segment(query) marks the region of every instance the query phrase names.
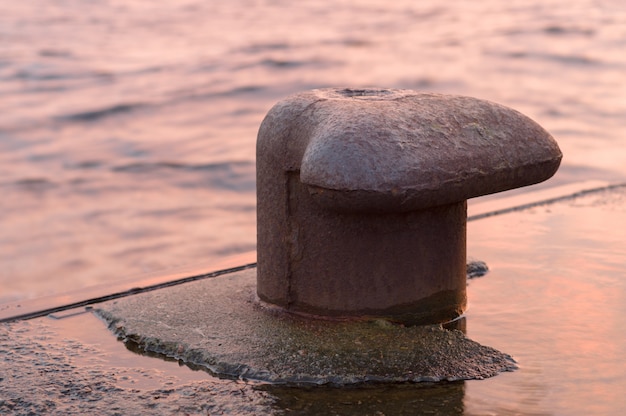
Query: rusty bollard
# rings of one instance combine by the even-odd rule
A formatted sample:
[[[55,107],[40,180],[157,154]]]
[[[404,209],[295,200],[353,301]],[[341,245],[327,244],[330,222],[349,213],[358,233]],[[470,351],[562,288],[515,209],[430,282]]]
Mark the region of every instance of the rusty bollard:
[[[267,115],[260,128],[257,141],[258,247],[257,293],[261,301],[295,313],[332,318],[373,317],[408,324],[426,324],[450,321],[461,315],[466,306],[466,199],[533,184],[546,180],[557,171],[562,156],[557,144],[543,128],[515,110],[480,99],[389,89],[323,89],[296,94],[276,104]]]

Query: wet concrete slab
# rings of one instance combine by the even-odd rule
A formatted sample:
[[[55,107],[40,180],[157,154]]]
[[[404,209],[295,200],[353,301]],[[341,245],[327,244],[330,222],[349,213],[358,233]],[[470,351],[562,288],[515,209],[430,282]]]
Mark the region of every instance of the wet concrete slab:
[[[469,308],[466,314],[467,336],[512,355],[520,369],[482,380],[433,383],[367,384],[356,387],[296,387],[218,378],[204,371],[193,371],[176,360],[166,362],[163,355],[149,356],[141,351],[127,349],[91,312],[82,308],[51,317],[0,324],[0,414],[139,414],[148,413],[171,414],[414,414],[566,414],[570,415],[619,414],[625,408],[626,368],[623,359],[626,342],[621,330],[626,324],[626,237],[626,187],[609,186],[561,196],[550,204],[537,205],[471,220],[468,225],[468,256],[487,262],[489,273],[468,283]],[[194,305],[181,305],[166,301],[174,287],[153,292],[162,294],[160,308],[163,312],[184,310],[193,311]],[[199,328],[214,317],[186,315],[185,320],[197,319]],[[305,351],[298,351],[299,357],[306,357]],[[191,287],[192,282],[177,288]],[[179,333],[181,340],[189,334]]]
[[[342,385],[369,382],[430,382],[481,379],[518,368],[509,355],[470,340],[460,330],[445,330],[441,325],[413,326],[407,327],[384,320],[337,321],[305,318],[262,306],[256,298],[256,268],[212,278],[164,291],[156,291],[101,304],[96,312],[106,320],[117,335],[143,350],[159,353],[197,365],[204,366],[216,375],[274,383]]]
[[[274,400],[268,393],[253,390],[253,386],[230,380],[222,380],[211,376],[204,371],[191,369],[174,360],[165,360],[161,357],[155,358],[131,352],[108,331],[105,324],[90,311],[81,308],[56,318],[48,317],[0,324],[0,415],[72,415],[95,414],[99,415],[182,414],[194,415],[237,414],[271,414]]]

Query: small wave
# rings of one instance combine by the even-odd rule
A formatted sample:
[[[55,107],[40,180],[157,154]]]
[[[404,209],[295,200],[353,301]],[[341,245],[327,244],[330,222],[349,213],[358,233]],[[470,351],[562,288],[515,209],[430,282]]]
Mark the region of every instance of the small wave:
[[[292,68],[301,66],[306,65],[306,62],[301,61],[289,60],[273,59],[269,58],[261,61],[261,65],[268,66],[275,68]]]
[[[99,160],[85,160],[83,161],[72,163],[66,163],[65,162],[64,167],[68,169],[87,170],[100,168],[105,163]]]
[[[548,54],[543,55],[538,56],[546,59],[568,64],[594,65],[600,64],[600,61],[586,56],[580,55],[566,55]]]
[[[220,92],[215,93],[216,96],[230,96],[240,94],[250,93],[257,92],[261,91],[265,89],[265,87],[258,85],[244,85],[246,86],[235,87],[226,91]]]
[[[571,34],[576,35],[591,36],[596,32],[592,29],[570,26],[570,27],[558,25],[549,25],[544,27],[543,31],[550,35],[569,35]]]
[[[534,59],[557,62],[566,64],[585,65],[598,65],[602,63],[601,61],[584,55],[570,55],[552,54],[530,53],[523,51],[512,51],[502,54],[506,57],[516,59]]]
[[[195,171],[211,171],[230,170],[236,167],[249,167],[254,164],[251,162],[244,161],[230,162],[199,164],[188,164],[179,162],[163,161],[159,161],[157,162],[137,162],[118,166],[111,168],[115,172],[120,172],[141,173],[152,172],[160,170],[172,170]]]
[[[61,73],[50,72],[38,71],[31,69],[20,69],[15,72],[9,79],[14,79],[32,81],[52,81],[65,80],[73,78],[75,76]]]
[[[340,41],[344,46],[356,48],[369,47],[373,45],[372,41],[360,38],[346,38]]]
[[[242,94],[258,93],[266,89],[265,87],[257,85],[243,85],[243,86],[228,88],[230,89],[220,90],[202,91],[200,92],[192,90],[182,90],[176,91],[171,96],[167,104],[184,102],[187,101],[201,101],[219,97],[233,97]]]
[[[243,243],[241,244],[224,245],[214,251],[214,255],[215,254],[220,257],[230,256],[244,253],[251,252],[257,249],[256,243]]]
[[[58,49],[47,49],[43,48],[45,49],[40,49],[38,52],[39,56],[47,57],[64,58],[69,58],[73,56],[73,55],[70,51],[66,50]]]
[[[175,162],[137,162],[113,167],[111,171],[117,172],[140,173],[148,173],[160,170],[167,169],[167,170],[172,169],[193,170],[193,166]]]
[[[282,50],[290,48],[290,45],[287,43],[263,43],[261,44],[253,44],[246,47],[240,48],[239,51],[247,53],[255,53],[262,52],[270,50],[274,51],[275,50]]]
[[[12,185],[20,189],[32,192],[38,193],[43,192],[56,187],[56,184],[49,180],[45,178],[38,178],[25,178],[14,181]]]
[[[132,104],[119,104],[100,109],[76,113],[58,117],[58,119],[66,121],[83,122],[93,122],[108,117],[125,113],[128,113],[146,105],[141,103],[136,103]]]
[[[360,37],[347,36],[343,38],[334,39],[330,39],[321,41],[320,44],[324,46],[341,46],[351,48],[361,48],[374,46],[376,42],[370,39],[367,39]]]
[[[45,82],[54,81],[52,82],[60,81],[75,82],[81,80],[87,80],[91,79],[100,80],[107,80],[111,78],[113,74],[106,72],[99,71],[95,72],[91,71],[82,71],[48,63],[49,62],[34,62],[17,67],[12,73],[6,75],[4,78],[8,80],[31,81]]]
[[[338,65],[337,61],[314,59],[306,59],[302,60],[277,58],[278,57],[263,57],[258,60],[244,64],[236,68],[238,70],[251,68],[260,66],[263,67],[269,67],[273,69],[288,69],[305,67],[314,68],[322,68]]]
[[[178,162],[161,161],[157,162],[139,162],[116,166],[112,168],[113,172],[144,175],[151,175],[162,178],[175,183],[177,187],[190,189],[197,188],[212,188],[243,192],[253,191],[256,187],[255,166],[253,162],[245,161],[199,164],[189,164]],[[173,175],[172,172],[179,172]]]

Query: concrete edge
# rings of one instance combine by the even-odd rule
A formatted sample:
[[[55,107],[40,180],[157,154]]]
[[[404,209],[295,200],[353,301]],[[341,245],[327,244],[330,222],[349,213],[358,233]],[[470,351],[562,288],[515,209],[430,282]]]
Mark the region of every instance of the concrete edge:
[[[468,221],[472,221],[493,216],[527,209],[538,206],[551,204],[557,202],[585,195],[592,193],[605,191],[623,187],[626,187],[626,183],[613,183],[591,180],[589,181],[572,183],[551,188],[543,189],[538,191],[475,203],[468,205]]]
[[[231,256],[207,266],[201,266],[197,265],[167,272],[159,272],[119,281],[67,292],[61,294],[26,300],[0,304],[0,323],[31,319],[80,307],[96,304],[110,300],[181,284],[197,280],[215,277],[256,266],[256,252],[249,252],[234,256]]]

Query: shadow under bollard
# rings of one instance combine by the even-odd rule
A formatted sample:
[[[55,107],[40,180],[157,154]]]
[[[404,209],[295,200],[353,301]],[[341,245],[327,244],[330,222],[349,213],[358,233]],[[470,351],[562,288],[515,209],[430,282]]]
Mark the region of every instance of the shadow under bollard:
[[[465,381],[451,383],[382,385],[364,385],[339,389],[327,387],[302,387],[298,388],[276,385],[264,385],[256,388],[270,393],[275,401],[273,406],[278,412],[293,415],[343,415],[347,416],[378,415],[392,415],[396,416],[420,414],[450,416],[464,414]]]

